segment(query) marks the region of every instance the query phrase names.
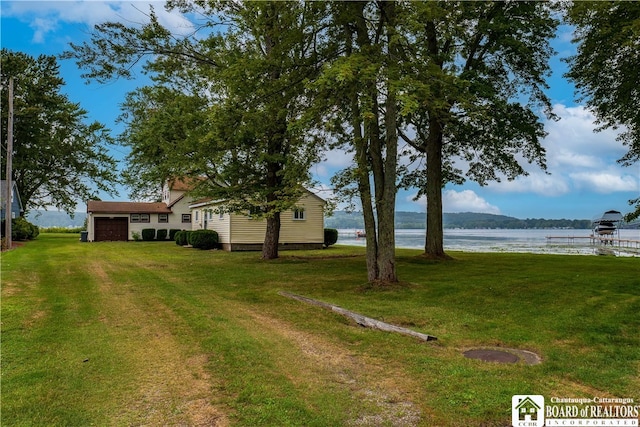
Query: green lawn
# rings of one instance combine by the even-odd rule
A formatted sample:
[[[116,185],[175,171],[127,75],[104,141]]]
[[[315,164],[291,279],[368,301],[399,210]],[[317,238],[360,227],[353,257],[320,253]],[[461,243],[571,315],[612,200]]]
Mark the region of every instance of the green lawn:
[[[636,258],[549,255],[453,253],[455,261],[437,262],[420,258],[417,251],[398,250],[398,270],[403,283],[386,290],[367,286],[363,248],[333,247],[325,251],[282,252],[278,261],[260,261],[258,253],[232,253],[186,249],[167,242],[79,243],[77,235],[41,234],[37,240],[2,255],[2,426],[90,426],[168,425],[317,426],[359,425],[378,426],[505,426],[511,423],[511,397],[515,394],[539,394],[548,397],[624,397],[640,402],[640,260]],[[362,328],[333,312],[282,297],[279,290],[315,298],[371,317],[437,336],[439,341],[425,343],[410,337]],[[463,350],[483,346],[516,348],[537,352],[544,360],[540,365],[486,363],[462,357]]]

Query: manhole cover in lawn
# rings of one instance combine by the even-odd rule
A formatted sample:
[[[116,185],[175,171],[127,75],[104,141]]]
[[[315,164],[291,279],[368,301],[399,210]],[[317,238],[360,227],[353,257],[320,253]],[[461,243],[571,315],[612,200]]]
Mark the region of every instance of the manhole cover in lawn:
[[[467,358],[474,359],[478,359],[484,361],[490,362],[505,363],[515,363],[519,361],[519,357],[509,352],[497,350],[487,349],[473,349],[473,350],[464,351],[463,355]]]

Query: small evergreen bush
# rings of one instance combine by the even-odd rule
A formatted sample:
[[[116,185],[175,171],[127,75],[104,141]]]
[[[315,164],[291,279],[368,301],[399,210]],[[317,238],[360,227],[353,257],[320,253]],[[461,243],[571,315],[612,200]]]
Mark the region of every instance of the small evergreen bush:
[[[160,241],[164,241],[166,240],[168,231],[165,229],[158,229],[156,233],[156,239]]]
[[[156,231],[155,229],[151,228],[141,229],[142,236],[142,240],[145,241],[151,241],[155,239]]]
[[[191,236],[193,232],[194,231],[187,230],[183,233],[185,233],[185,237],[186,245],[191,245]]]
[[[327,248],[332,245],[336,243],[338,239],[338,231],[337,229],[329,228],[325,228],[324,231],[324,246]]]
[[[204,250],[213,249],[217,247],[218,243],[218,233],[213,230],[198,230],[190,233],[189,244],[195,248]]]
[[[181,230],[177,229],[170,229],[169,232],[169,240],[174,241],[175,241],[175,235]]]
[[[40,232],[38,227],[32,224],[22,217],[12,219],[12,231],[11,236],[12,240],[17,241],[33,240],[38,236]],[[5,221],[3,220],[0,225],[2,234],[4,237],[5,229]]]
[[[174,240],[178,246],[185,246],[187,243],[186,235],[186,231],[182,231],[178,230],[174,235]]]

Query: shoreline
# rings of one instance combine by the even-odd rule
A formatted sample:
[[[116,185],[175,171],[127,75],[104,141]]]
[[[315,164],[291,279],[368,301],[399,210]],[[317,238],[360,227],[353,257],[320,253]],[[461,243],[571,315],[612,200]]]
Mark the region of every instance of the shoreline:
[[[589,238],[592,234],[592,230],[586,229],[444,229],[444,251],[461,252],[498,253],[523,253],[573,255],[611,255],[636,257],[640,256],[640,251],[627,251],[624,246],[596,245],[590,244]],[[425,229],[402,229],[395,232],[396,249],[424,249]],[[356,237],[355,230],[338,229],[339,237],[337,244],[356,246],[365,246],[365,238]],[[619,239],[627,239],[640,241],[640,230],[634,229],[622,229],[620,233]],[[563,240],[556,242],[547,239],[551,235],[562,238],[575,237],[576,241],[572,243]]]

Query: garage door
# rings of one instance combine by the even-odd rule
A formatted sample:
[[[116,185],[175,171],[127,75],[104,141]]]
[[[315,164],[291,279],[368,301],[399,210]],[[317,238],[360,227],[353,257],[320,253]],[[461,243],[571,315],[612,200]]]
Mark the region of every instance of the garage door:
[[[94,233],[94,241],[128,241],[128,218],[124,217],[122,218],[95,218]]]

